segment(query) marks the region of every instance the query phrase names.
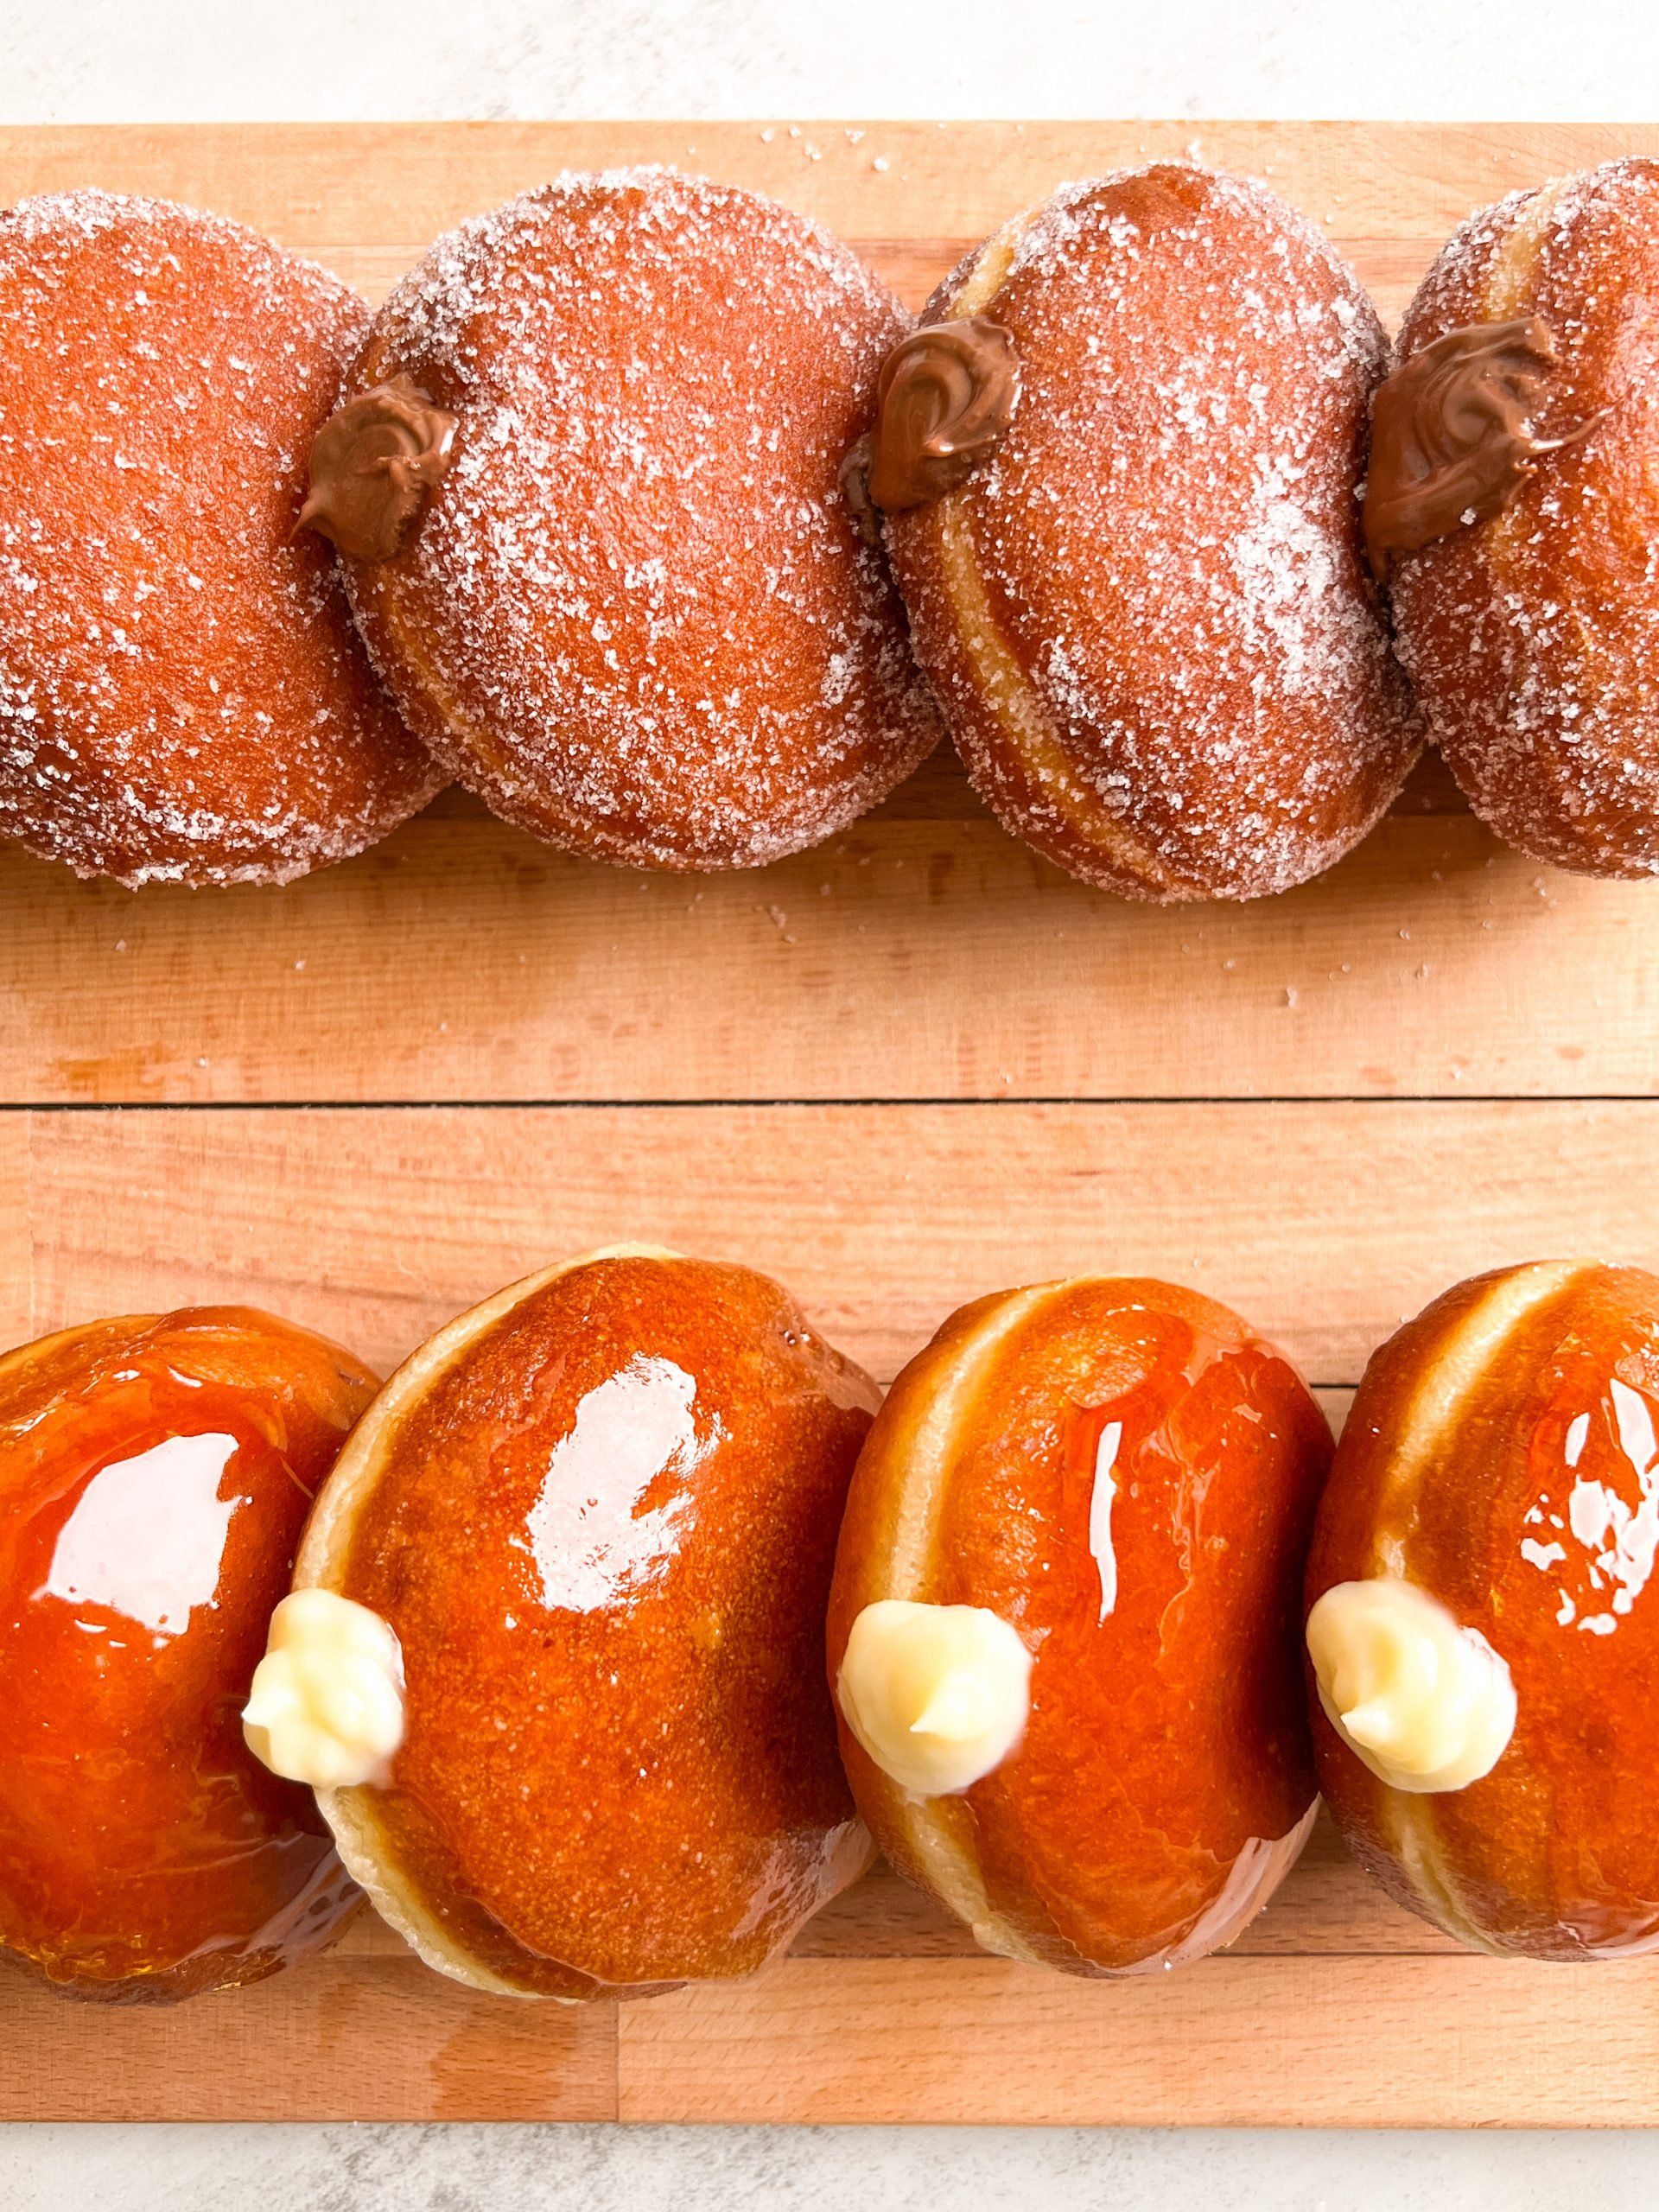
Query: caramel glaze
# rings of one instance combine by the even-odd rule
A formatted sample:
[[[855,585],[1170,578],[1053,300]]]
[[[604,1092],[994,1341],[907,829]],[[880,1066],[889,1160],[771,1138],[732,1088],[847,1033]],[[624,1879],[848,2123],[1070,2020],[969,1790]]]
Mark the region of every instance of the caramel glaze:
[[[1509,1665],[1518,1700],[1515,1734],[1491,1774],[1459,1791],[1402,1800],[1345,1748],[1311,1694],[1321,1790],[1357,1855],[1396,1898],[1474,1947],[1539,1958],[1581,1959],[1659,1948],[1659,1824],[1654,1821],[1653,1777],[1659,1766],[1659,1588],[1648,1588],[1659,1508],[1659,1278],[1637,1269],[1587,1264],[1573,1268],[1506,1269],[1449,1290],[1373,1355],[1347,1421],[1319,1513],[1306,1579],[1308,1606],[1332,1584],[1383,1572],[1384,1559],[1490,1641]],[[1444,1420],[1430,1418],[1449,1376],[1448,1349],[1482,1337],[1478,1359],[1460,1350],[1457,1364],[1469,1377]]]
[[[688,1260],[633,1256],[592,1261],[554,1279],[498,1319],[402,1417],[354,1524],[335,1586],[391,1622],[406,1663],[408,1732],[387,1789],[347,1793],[369,1806],[384,1859],[467,1960],[518,1990],[568,1998],[645,1993],[685,1980],[747,1973],[869,1863],[870,1847],[846,1790],[821,1663],[823,1611],[844,1491],[879,1393],[813,1333],[779,1286],[746,1269]]]
[[[24,1347],[0,1361],[0,1955],[75,1997],[159,2003],[259,1980],[329,1939],[357,1900],[309,1793],[269,1774],[245,1748],[238,1717],[315,1491],[376,1383],[355,1360],[307,1332],[248,1309],[220,1307],[95,1323]]]
[[[1084,1975],[1125,1974],[1197,1955],[1234,1936],[1292,1864],[1315,1797],[1298,1660],[1298,1592],[1313,1508],[1332,1448],[1324,1419],[1290,1364],[1224,1308],[1192,1293],[1151,1281],[1097,1279],[984,1300],[957,1314],[896,1382],[860,1460],[843,1530],[827,1629],[831,1680],[861,1608],[884,1595],[988,1607],[1015,1625],[1035,1656],[1025,1740],[1002,1765],[958,1797],[928,1801],[951,1850],[974,1865],[987,1901],[991,1946]],[[912,1878],[933,1886],[901,1796],[842,1727],[842,1749],[860,1806],[886,1853]],[[931,1527],[912,1571],[900,1560],[918,1503],[912,1481],[942,1416],[948,1423],[930,1477]],[[942,1389],[976,1338],[1000,1327],[1013,1300],[1036,1300],[976,1369],[965,1395],[945,1402]]]

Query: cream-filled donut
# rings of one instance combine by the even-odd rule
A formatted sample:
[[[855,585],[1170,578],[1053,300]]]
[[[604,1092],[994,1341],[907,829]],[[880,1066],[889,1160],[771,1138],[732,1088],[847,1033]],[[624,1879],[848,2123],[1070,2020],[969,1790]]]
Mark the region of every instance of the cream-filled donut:
[[[308,1331],[245,1307],[212,1307],[105,1320],[67,1330],[0,1357],[0,1956],[67,1995],[122,2004],[161,2004],[260,1980],[330,1941],[359,1899],[308,1792],[269,1773],[245,1745],[237,1715],[273,1608],[286,1590],[310,1502],[377,1383],[355,1358]]]
[[[868,1864],[872,1848],[847,1792],[821,1661],[824,1606],[845,1488],[878,1395],[868,1379],[822,1342],[778,1285],[747,1269],[625,1247],[532,1275],[448,1325],[404,1364],[366,1414],[319,1503],[245,1715],[253,1739],[283,1770],[313,1783],[346,1861],[383,1912],[432,1966],[486,1991],[569,1999],[623,1994],[753,1970]]]
[[[1649,1587],[1659,1545],[1659,1278],[1636,1268],[1554,1262],[1501,1269],[1451,1289],[1382,1345],[1367,1365],[1320,1506],[1308,1567],[1306,1637],[1313,1731],[1322,1792],[1356,1854],[1394,1896],[1474,1948],[1534,1957],[1580,1959],[1659,1948],[1659,1833],[1651,1816],[1659,1673],[1659,1591]]]
[[[1090,1976],[1151,1970],[1202,1955],[1235,1936],[1294,1863],[1316,1804],[1300,1674],[1298,1596],[1313,1502],[1330,1452],[1329,1429],[1289,1363],[1226,1309],[1197,1294],[1154,1281],[1092,1278],[1007,1292],[962,1309],[898,1378],[861,1454],[841,1537],[827,1632],[845,1760],[859,1807],[892,1863],[957,1913],[988,1950]]]

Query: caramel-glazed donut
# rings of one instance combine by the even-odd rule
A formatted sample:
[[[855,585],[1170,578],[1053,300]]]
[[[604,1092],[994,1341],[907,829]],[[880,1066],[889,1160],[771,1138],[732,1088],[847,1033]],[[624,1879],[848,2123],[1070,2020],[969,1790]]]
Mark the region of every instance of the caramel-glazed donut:
[[[1419,732],[1363,560],[1357,515],[1369,401],[1387,351],[1373,307],[1344,263],[1301,217],[1258,184],[1191,166],[1161,164],[1069,187],[970,253],[929,304],[913,347],[924,369],[933,332],[948,341],[965,325],[1011,340],[1010,359],[982,366],[1010,385],[1000,448],[982,406],[964,427],[985,458],[953,488],[938,464],[955,457],[961,430],[948,390],[929,404],[909,379],[898,396],[934,475],[906,489],[884,461],[887,396],[870,478],[922,664],[934,681],[974,783],[1007,827],[1072,874],[1128,896],[1158,900],[1252,897],[1282,890],[1327,868],[1366,833],[1394,798],[1419,749]],[[960,359],[940,369],[969,391]]]
[[[367,306],[338,280],[233,223],[169,205],[87,191],[26,200],[0,214],[0,833],[87,876],[109,875],[124,884],[282,882],[365,849],[424,804],[445,780],[392,710],[361,652],[329,550],[309,533],[290,542],[313,438],[333,409],[367,321]]]
[[[359,1900],[308,1791],[270,1774],[245,1745],[237,1715],[289,1575],[310,1500],[377,1384],[357,1360],[307,1331],[247,1308],[220,1307],[111,1319],[64,1331],[0,1357],[0,1956],[67,1995],[118,2003],[162,2003],[257,1981],[329,1941]]]
[[[992,1295],[956,1313],[895,1382],[859,1459],[839,1548],[826,1633],[847,1769],[861,1810],[891,1862],[958,1914],[988,1950],[1088,1976],[1149,1971],[1199,1956],[1231,1940],[1273,1891],[1300,1852],[1316,1807],[1298,1653],[1299,1592],[1313,1503],[1332,1448],[1325,1420],[1288,1362],[1225,1308],[1194,1293],[1147,1280],[1081,1279]]]
[[[1380,398],[1369,518],[1379,555],[1392,559],[1392,594],[1400,650],[1448,763],[1478,816],[1528,855],[1587,874],[1635,878],[1659,874],[1659,583],[1653,560],[1659,516],[1659,162],[1632,157],[1511,197],[1471,217],[1441,252],[1408,313],[1399,342],[1400,367]],[[1388,513],[1376,513],[1379,483],[1391,494]]]
[[[487,1991],[569,1999],[645,1993],[684,1980],[747,1973],[868,1864],[872,1849],[846,1790],[821,1661],[823,1612],[845,1489],[879,1393],[821,1341],[779,1286],[746,1269],[626,1247],[543,1272],[461,1316],[412,1357],[372,1407],[318,1503],[249,1709],[267,1756],[315,1782],[347,1866],[429,1965]],[[347,1781],[327,1730],[389,1689],[405,1717]],[[283,1726],[320,1681],[324,1754],[283,1762]]]
[[[1365,1370],[1319,1510],[1306,1582],[1313,1719],[1321,1789],[1356,1855],[1393,1896],[1475,1949],[1554,1960],[1624,1955],[1659,1948],[1659,1825],[1653,1810],[1659,1751],[1659,1587],[1651,1584],[1659,1532],[1659,1278],[1637,1268],[1566,1262],[1502,1268],[1450,1289],[1380,1348]]]
[[[758,866],[822,840],[873,804],[913,769],[938,741],[938,716],[908,651],[903,613],[879,552],[860,540],[837,480],[842,454],[868,422],[880,362],[908,324],[895,300],[845,247],[802,218],[747,192],[658,169],[565,176],[438,241],[377,315],[337,449],[321,454],[310,516],[346,550],[354,608],[375,660],[409,719],[445,764],[497,812],[555,844],[613,861],[677,870]],[[378,479],[391,511],[366,515],[350,435],[367,441],[372,467],[403,443]]]

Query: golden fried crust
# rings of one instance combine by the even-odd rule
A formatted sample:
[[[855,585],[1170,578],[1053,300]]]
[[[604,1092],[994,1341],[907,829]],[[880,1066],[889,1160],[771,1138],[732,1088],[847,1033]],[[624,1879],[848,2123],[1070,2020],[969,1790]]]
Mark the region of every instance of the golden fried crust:
[[[1541,461],[1505,512],[1396,558],[1391,588],[1400,649],[1448,762],[1477,813],[1503,836],[1531,855],[1588,874],[1635,878],[1659,873],[1659,590],[1653,553],[1659,526],[1659,162],[1631,158],[1507,200],[1471,217],[1443,250],[1408,314],[1399,342],[1402,359],[1460,326],[1538,315],[1552,331],[1560,365],[1549,378],[1536,427],[1546,436],[1611,410],[1585,442]]]
[[[87,192],[27,200],[0,214],[0,834],[88,875],[200,884],[284,881],[364,849],[424,804],[445,780],[376,683],[353,626],[331,549],[308,532],[292,540],[312,438],[333,410],[368,320],[365,303],[334,277],[236,225],[175,206]]]
[[[903,612],[880,552],[859,542],[837,480],[845,450],[868,427],[881,359],[909,327],[899,305],[844,246],[799,217],[750,194],[661,170],[564,177],[439,241],[378,313],[353,383],[359,391],[405,374],[457,419],[454,464],[397,558],[351,566],[354,607],[375,659],[411,721],[442,759],[498,812],[554,843],[613,861],[683,870],[760,865],[822,840],[887,794],[938,742],[938,713],[909,653]]]
[[[1357,505],[1369,399],[1387,354],[1376,313],[1350,270],[1303,219],[1259,186],[1192,167],[1162,165],[1068,188],[962,264],[925,313],[925,321],[982,315],[1014,334],[1020,391],[1001,450],[950,497],[887,518],[886,534],[922,664],[933,680],[975,784],[1007,827],[1072,873],[1126,895],[1159,900],[1250,897],[1283,889],[1332,865],[1387,809],[1416,754],[1421,737],[1361,556]]]
[[[1458,1791],[1411,1796],[1386,1786],[1342,1743],[1308,1686],[1321,1790],[1357,1856],[1394,1896],[1474,1948],[1536,1957],[1573,1958],[1645,1950],[1659,1945],[1659,1834],[1652,1818],[1652,1780],[1659,1739],[1659,1592],[1647,1587],[1659,1525],[1659,1280],[1637,1269],[1565,1262],[1501,1270],[1457,1286],[1389,1339],[1370,1363],[1345,1427],[1319,1515],[1306,1580],[1307,1607],[1335,1583],[1395,1574],[1429,1593],[1491,1643],[1510,1668],[1518,1700],[1515,1734],[1491,1774]]]
[[[487,1990],[569,1998],[645,1993],[683,1980],[747,1973],[869,1863],[870,1845],[846,1791],[821,1664],[823,1614],[844,1490],[878,1394],[866,1378],[820,1341],[778,1286],[747,1270],[629,1248],[533,1276],[451,1325],[401,1369],[361,1425],[315,1516],[296,1575],[374,1608],[399,1636],[407,1677],[407,1732],[388,1786],[321,1793],[345,1858],[385,1912],[435,1967]]]
[[[826,1631],[831,1681],[861,1609],[882,1598],[985,1606],[1013,1624],[1033,1654],[1031,1713],[1024,1741],[1001,1766],[956,1797],[911,1798],[871,1761],[843,1723],[841,1749],[860,1808],[891,1861],[959,1914],[988,1949],[1085,1975],[1141,1971],[1200,1955],[1231,1939],[1276,1886],[1302,1843],[1315,1801],[1297,1654],[1298,1592],[1313,1501],[1331,1451],[1325,1421],[1288,1363],[1224,1308],[1191,1292],[1143,1280],[1088,1280],[1004,1293],[960,1311],[898,1378],[861,1452],[842,1532]],[[1094,1491],[1106,1461],[1116,1486],[1103,1560]]]
[[[377,1383],[352,1357],[304,1330],[243,1307],[219,1307],[109,1319],[59,1332],[0,1357],[0,1955],[67,1994],[111,2003],[163,2003],[261,1980],[329,1940],[359,1900],[308,1792],[266,1771],[245,1745],[238,1717],[274,1607],[286,1587],[309,1500]]]

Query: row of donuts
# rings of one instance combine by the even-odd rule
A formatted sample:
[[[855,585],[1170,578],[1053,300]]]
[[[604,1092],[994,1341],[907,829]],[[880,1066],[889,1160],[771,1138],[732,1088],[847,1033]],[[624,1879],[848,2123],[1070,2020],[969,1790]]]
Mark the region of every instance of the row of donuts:
[[[1008,829],[1082,878],[1138,899],[1245,898],[1284,889],[1332,865],[1387,810],[1430,732],[1481,817],[1530,855],[1595,874],[1659,870],[1659,587],[1655,582],[1659,165],[1634,158],[1508,199],[1464,224],[1408,313],[1395,360],[1358,280],[1313,226],[1260,184],[1188,164],[1160,164],[1065,188],[967,255],[912,327],[896,301],[844,245],[749,192],[654,169],[566,176],[442,238],[374,315],[340,283],[237,225],[175,207],[91,192],[28,200],[0,216],[0,836],[120,882],[284,880],[370,845],[454,777],[535,836],[609,861],[680,870],[758,866],[830,836],[913,772],[948,725],[976,786]]]
[[[535,1274],[444,1326],[383,1386],[353,1356],[289,1324],[237,1306],[114,1319],[47,1337],[0,1363],[0,1956],[79,1998],[161,2002],[257,1980],[332,1938],[364,1891],[429,1965],[485,1992],[567,1999],[633,1994],[755,1969],[882,1853],[998,1955],[1091,1977],[1167,1968],[1229,1942],[1274,1892],[1325,1798],[1361,1861],[1402,1902],[1481,1950],[1582,1960],[1659,1946],[1659,1823],[1653,1816],[1659,1612],[1647,1593],[1659,1537],[1659,1278],[1595,1262],[1515,1266],[1459,1284],[1373,1357],[1339,1441],[1287,1357],[1214,1300],[1156,1281],[1089,1276],[982,1297],[951,1316],[886,1395],[823,1340],[778,1284],[744,1267],[620,1246]]]

